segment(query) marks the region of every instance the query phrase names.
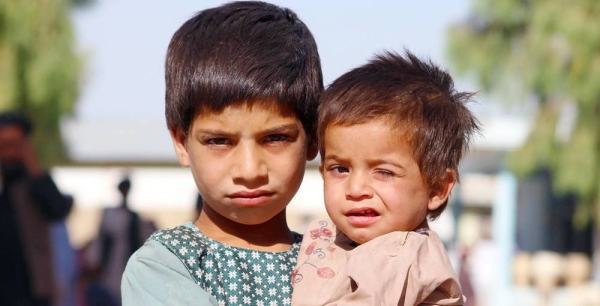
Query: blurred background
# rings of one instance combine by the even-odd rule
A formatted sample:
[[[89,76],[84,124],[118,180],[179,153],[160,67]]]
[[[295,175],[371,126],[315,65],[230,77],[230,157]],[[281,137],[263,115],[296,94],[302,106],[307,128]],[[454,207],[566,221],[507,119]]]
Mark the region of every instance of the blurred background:
[[[317,40],[326,85],[346,71],[366,62],[375,53],[385,50],[401,51],[405,48],[422,57],[427,57],[451,71],[459,91],[478,91],[477,101],[470,106],[484,127],[461,166],[461,184],[454,190],[449,208],[432,225],[446,244],[470,305],[600,305],[600,236],[597,231],[600,213],[600,2],[589,0],[558,0],[536,1],[514,0],[398,1],[277,1],[270,2],[293,9],[309,27]],[[93,305],[87,291],[99,273],[86,262],[102,262],[99,241],[107,209],[124,206],[146,223],[148,232],[195,220],[197,193],[190,171],[177,165],[164,118],[164,59],[169,39],[180,25],[198,11],[227,1],[91,0],[0,0],[0,111],[16,110],[28,115],[36,125],[32,137],[39,156],[61,192],[72,197],[73,207],[64,221],[69,249],[74,255],[74,270],[54,298],[54,305]],[[300,233],[309,220],[325,216],[321,180],[315,160],[309,164],[302,187],[288,208],[290,226]],[[129,181],[127,192],[123,193],[123,181]]]

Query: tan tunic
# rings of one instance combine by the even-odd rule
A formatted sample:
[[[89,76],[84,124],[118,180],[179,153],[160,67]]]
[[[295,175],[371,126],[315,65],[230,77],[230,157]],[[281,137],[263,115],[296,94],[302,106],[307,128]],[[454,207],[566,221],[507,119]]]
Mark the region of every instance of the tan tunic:
[[[463,305],[464,301],[458,279],[450,263],[443,244],[435,232],[428,230],[409,232],[393,232],[374,239],[357,247],[342,233],[337,230],[331,221],[313,221],[305,232],[296,267],[293,273],[293,292],[292,305]]]

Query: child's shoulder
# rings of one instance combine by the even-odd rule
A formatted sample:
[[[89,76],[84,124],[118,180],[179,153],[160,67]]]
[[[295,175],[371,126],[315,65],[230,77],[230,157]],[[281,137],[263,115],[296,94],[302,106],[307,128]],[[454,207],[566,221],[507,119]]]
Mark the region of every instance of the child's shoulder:
[[[196,258],[202,254],[206,248],[206,244],[204,241],[203,237],[191,222],[189,222],[182,225],[172,228],[157,231],[151,235],[151,236],[148,240],[159,242],[175,255],[181,259]]]
[[[443,243],[436,233],[429,229],[420,229],[413,231],[396,231],[385,234],[375,238],[359,246],[352,250],[352,254],[366,254],[377,253],[386,256],[403,256],[405,262],[419,262],[426,258],[434,261],[440,259],[448,257]]]
[[[193,223],[189,222],[182,225],[175,227],[156,231],[150,236],[149,240],[152,240],[160,242],[166,246],[171,246],[175,247],[181,245],[191,243],[196,235],[195,232],[196,230]]]
[[[147,240],[152,241],[157,241],[169,250],[174,255],[178,258],[188,271],[196,281],[197,271],[201,270],[199,261],[208,248],[205,236],[201,234],[199,230],[195,227],[193,223],[189,222],[182,225],[172,228],[157,231]]]
[[[416,250],[423,250],[434,255],[447,257],[445,247],[442,241],[439,237],[436,232],[430,229],[418,229],[418,230],[407,232],[401,232],[406,234],[406,240],[404,243],[404,247],[409,248]]]

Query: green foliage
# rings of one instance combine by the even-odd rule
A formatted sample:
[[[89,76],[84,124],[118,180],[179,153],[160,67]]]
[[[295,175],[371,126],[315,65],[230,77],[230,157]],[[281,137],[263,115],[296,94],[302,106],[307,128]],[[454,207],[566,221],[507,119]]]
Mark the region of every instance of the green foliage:
[[[86,7],[91,5],[95,3],[97,1],[95,0],[70,0],[71,4],[76,7]]]
[[[477,0],[471,18],[464,23],[456,25],[450,29],[448,53],[459,72],[474,74],[485,90],[494,92],[511,82],[519,82],[524,95],[531,92],[540,98],[541,107],[532,132],[524,145],[510,156],[509,165],[517,174],[526,175],[542,167],[552,169],[554,176],[554,189],[556,193],[574,192],[579,195],[580,201],[577,220],[580,225],[590,220],[590,211],[594,209],[600,214],[600,122],[600,1],[590,0]],[[565,128],[559,119],[564,113],[564,106],[574,100],[577,106],[577,114],[572,131],[567,138],[557,136],[557,129]]]
[[[51,164],[65,160],[65,152],[60,132],[60,120],[63,116],[72,114],[79,92],[79,82],[81,62],[75,53],[75,40],[70,17],[71,5],[76,4],[73,0],[0,0],[0,92],[0,111],[12,109],[21,111],[29,115],[35,123],[34,142],[44,163]]]

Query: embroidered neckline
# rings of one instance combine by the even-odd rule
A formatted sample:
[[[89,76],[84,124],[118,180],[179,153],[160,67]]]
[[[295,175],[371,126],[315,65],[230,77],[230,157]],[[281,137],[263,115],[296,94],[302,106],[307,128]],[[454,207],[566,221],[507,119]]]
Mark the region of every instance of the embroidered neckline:
[[[292,231],[293,236],[293,240],[291,245],[289,249],[284,251],[267,251],[257,250],[229,245],[219,241],[211,238],[202,233],[192,222],[187,222],[189,223],[183,224],[190,229],[201,238],[207,242],[207,243],[216,245],[221,248],[250,252],[255,252],[267,254],[282,255],[295,252],[299,247],[299,246],[302,241],[302,235]]]

